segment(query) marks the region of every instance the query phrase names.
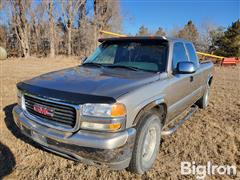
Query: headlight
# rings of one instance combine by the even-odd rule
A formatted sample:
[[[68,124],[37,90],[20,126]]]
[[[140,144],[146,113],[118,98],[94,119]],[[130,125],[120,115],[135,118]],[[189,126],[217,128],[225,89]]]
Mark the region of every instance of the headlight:
[[[126,115],[126,109],[124,104],[118,103],[114,103],[116,104],[84,104],[82,107],[82,114],[83,116],[81,126],[82,129],[96,130],[101,131],[116,131],[121,129],[125,123]]]
[[[17,92],[18,105],[24,110],[26,110],[25,101],[25,99],[21,91],[18,89]]]
[[[89,104],[84,104],[82,108],[82,114],[85,116],[103,117],[122,117],[126,115],[126,109],[124,105],[120,103],[110,104],[91,104],[87,103]]]
[[[18,88],[17,90],[17,97],[18,105],[21,106],[21,105],[22,101],[21,103],[22,99],[22,93]]]
[[[24,111],[25,109],[26,111],[25,99],[23,95],[21,99],[22,100],[21,103],[22,101],[21,106]]]

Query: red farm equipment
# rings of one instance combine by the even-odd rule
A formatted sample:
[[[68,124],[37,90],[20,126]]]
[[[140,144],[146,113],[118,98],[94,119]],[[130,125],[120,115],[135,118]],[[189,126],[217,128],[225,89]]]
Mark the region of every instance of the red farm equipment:
[[[232,58],[223,58],[222,63],[221,61],[221,65],[238,65],[236,64],[240,63],[240,59],[235,57],[230,57]]]

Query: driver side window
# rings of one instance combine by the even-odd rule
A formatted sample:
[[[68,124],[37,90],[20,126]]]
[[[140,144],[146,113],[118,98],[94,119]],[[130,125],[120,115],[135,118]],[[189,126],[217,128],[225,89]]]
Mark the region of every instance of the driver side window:
[[[174,44],[173,51],[172,67],[172,70],[175,71],[176,71],[177,67],[177,64],[180,62],[184,61],[188,61],[188,59],[186,53],[185,48],[183,44],[184,43],[178,42]]]

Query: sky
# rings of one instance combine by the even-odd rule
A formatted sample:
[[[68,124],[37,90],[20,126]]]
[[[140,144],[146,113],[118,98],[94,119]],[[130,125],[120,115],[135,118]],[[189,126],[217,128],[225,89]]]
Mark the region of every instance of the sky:
[[[137,33],[140,26],[143,25],[148,28],[150,32],[154,32],[159,28],[157,27],[162,27],[170,36],[173,29],[180,29],[184,27],[188,20],[192,20],[197,27],[201,34],[204,25],[209,24],[215,26],[228,27],[233,22],[240,18],[240,0],[119,0],[120,4],[121,11],[123,18],[123,23],[122,27],[123,33],[128,34],[134,35]],[[6,18],[7,10],[0,12],[0,24],[6,24],[8,20]],[[38,0],[34,0],[35,4],[41,2]],[[93,0],[88,0],[88,2],[93,4]]]
[[[120,0],[120,4],[121,10],[123,17],[123,33],[135,35],[137,33],[140,26],[143,25],[153,32],[157,30],[159,26],[170,34],[173,28],[182,28],[186,24],[188,20],[192,20],[195,25],[200,29],[206,24],[211,24],[217,26],[228,27],[233,22],[240,18],[240,0]]]

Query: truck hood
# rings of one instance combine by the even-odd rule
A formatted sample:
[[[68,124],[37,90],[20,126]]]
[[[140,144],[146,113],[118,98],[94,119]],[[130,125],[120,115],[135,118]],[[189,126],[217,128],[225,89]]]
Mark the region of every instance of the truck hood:
[[[140,71],[134,71],[121,68],[107,68],[89,67],[77,66],[79,67],[70,68],[41,75],[32,79],[26,81],[23,83],[29,85],[32,87],[51,90],[55,90],[67,93],[67,92],[77,94],[93,95],[100,96],[111,97],[115,99],[120,96],[129,92],[135,89],[159,79],[159,74],[155,73]]]

